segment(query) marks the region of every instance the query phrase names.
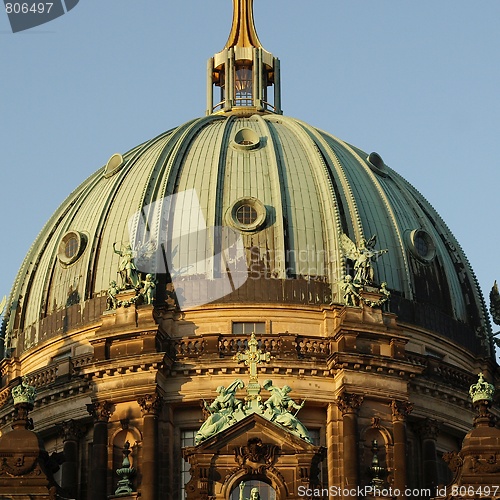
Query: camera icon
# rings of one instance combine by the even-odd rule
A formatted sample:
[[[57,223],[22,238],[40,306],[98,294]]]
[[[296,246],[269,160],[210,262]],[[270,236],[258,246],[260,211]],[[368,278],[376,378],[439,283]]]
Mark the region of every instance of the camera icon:
[[[26,30],[46,23],[60,17],[74,8],[79,2],[79,0],[53,0],[49,1],[32,0],[10,1],[4,0],[5,10],[7,14],[13,33]]]

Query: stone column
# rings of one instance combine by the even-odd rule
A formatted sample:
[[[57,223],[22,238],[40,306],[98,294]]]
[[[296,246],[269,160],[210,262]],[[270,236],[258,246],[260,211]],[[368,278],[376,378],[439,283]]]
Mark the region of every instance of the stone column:
[[[61,486],[64,490],[66,495],[70,498],[77,498],[78,494],[78,480],[79,442],[84,434],[82,426],[73,420],[63,422],[59,425],[60,433],[63,443],[64,462],[61,465]]]
[[[403,499],[405,490],[407,485],[407,448],[406,425],[406,419],[413,409],[413,405],[406,401],[399,401],[393,400],[391,403],[393,428],[394,446],[393,468],[394,472],[394,488],[400,491],[399,499]]]
[[[336,399],[336,403],[343,416],[343,452],[344,488],[351,490],[356,490],[359,484],[359,477],[358,470],[359,466],[358,445],[357,418],[357,414],[364,398],[360,395],[344,393]],[[358,499],[357,494],[344,497],[350,499]]]
[[[422,422],[417,427],[421,440],[423,467],[424,488],[432,490],[431,498],[435,495],[435,489],[438,484],[437,456],[436,443],[439,432],[440,425],[435,419],[427,419]]]
[[[92,469],[89,475],[90,487],[91,493],[90,498],[93,500],[107,500],[108,444],[108,422],[112,412],[112,404],[106,401],[87,404],[87,410],[92,416],[94,420],[93,433],[92,458]]]
[[[335,433],[335,403],[329,403],[327,411],[327,424],[326,428],[327,456],[328,480],[328,484],[332,485],[336,484],[335,465],[335,461],[339,454],[335,452],[333,444]]]
[[[140,490],[142,500],[158,500],[158,451],[157,447],[158,441],[158,417],[161,407],[162,400],[157,392],[140,397],[137,401],[141,408],[143,419],[143,436],[142,459],[142,480]]]

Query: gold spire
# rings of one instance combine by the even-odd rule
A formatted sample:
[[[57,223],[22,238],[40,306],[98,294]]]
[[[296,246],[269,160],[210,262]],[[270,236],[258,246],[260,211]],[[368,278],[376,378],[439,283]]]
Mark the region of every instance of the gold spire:
[[[233,19],[231,31],[227,42],[225,46],[226,49],[232,47],[262,47],[255,28],[253,13],[253,0],[233,0],[234,9],[233,10]]]
[[[279,60],[262,47],[255,28],[253,12],[253,0],[233,0],[233,19],[230,34],[224,49],[208,60],[207,69],[207,114],[220,113],[233,113],[243,116],[250,116],[255,113],[271,113],[282,114],[281,107],[281,96]],[[273,92],[268,91],[274,86]]]

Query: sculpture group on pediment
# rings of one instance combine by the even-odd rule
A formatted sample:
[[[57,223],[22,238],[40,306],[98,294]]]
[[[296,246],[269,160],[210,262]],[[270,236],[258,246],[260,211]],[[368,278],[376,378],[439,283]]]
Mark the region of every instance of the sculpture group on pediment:
[[[262,402],[262,398],[254,399],[247,398],[246,403],[236,397],[236,390],[246,387],[241,379],[237,379],[227,387],[219,386],[215,391],[219,394],[212,403],[208,405],[204,400],[204,406],[209,415],[196,434],[195,443],[198,444],[228,428],[252,413],[259,414],[268,420],[284,427],[292,433],[310,443],[312,442],[308,431],[296,416],[305,403],[297,404],[289,395],[291,389],[287,384],[281,388],[272,385],[272,380],[266,380],[262,386],[272,394],[266,401]]]
[[[270,420],[276,422],[292,431],[306,441],[311,442],[310,434],[305,427],[296,416],[305,403],[304,400],[299,406],[289,395],[292,389],[287,384],[281,388],[272,385],[272,380],[265,380],[262,386],[272,394],[263,404],[264,410]],[[295,408],[296,412],[292,413]]]
[[[204,406],[210,415],[200,428],[195,437],[195,443],[198,444],[204,440],[214,435],[233,424],[242,419],[245,415],[243,402],[236,398],[236,390],[244,388],[244,384],[241,379],[237,379],[227,387],[221,386],[217,387],[216,391],[218,395],[213,402],[209,405],[204,401]]]

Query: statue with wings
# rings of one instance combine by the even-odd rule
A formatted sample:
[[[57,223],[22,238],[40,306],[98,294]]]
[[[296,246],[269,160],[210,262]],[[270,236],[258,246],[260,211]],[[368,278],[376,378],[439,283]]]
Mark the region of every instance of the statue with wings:
[[[496,280],[495,280],[494,284],[490,293],[490,308],[489,310],[492,317],[493,321],[496,325],[500,325],[500,295],[498,287]],[[500,335],[500,331],[493,334],[493,340],[498,348],[500,346],[500,339],[496,338]]]
[[[387,249],[379,250],[375,250],[376,239],[376,235],[373,235],[368,241],[363,237],[357,246],[346,234],[342,233],[340,239],[341,248],[345,257],[353,261],[354,265],[354,277],[353,281],[362,284],[372,284],[374,279],[374,272],[372,263],[388,251]]]

